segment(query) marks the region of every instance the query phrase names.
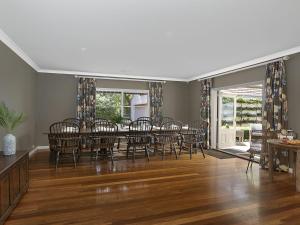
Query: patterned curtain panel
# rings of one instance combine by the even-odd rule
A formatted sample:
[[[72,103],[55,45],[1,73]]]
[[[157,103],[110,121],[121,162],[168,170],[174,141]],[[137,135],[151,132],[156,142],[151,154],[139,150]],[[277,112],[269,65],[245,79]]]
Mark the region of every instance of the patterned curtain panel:
[[[96,107],[96,80],[92,78],[79,78],[78,86],[77,101],[77,118],[81,119],[84,121],[93,120],[95,117]]]
[[[153,120],[154,125],[155,124],[157,124],[161,121],[162,117],[163,95],[163,86],[161,82],[149,82],[149,86],[150,104],[150,115]]]
[[[211,111],[210,107],[211,93],[212,83],[212,79],[206,79],[200,81],[200,118],[202,123],[201,127],[202,126],[206,133],[205,137],[206,141],[206,146],[204,147],[208,148],[210,147],[211,139],[210,134],[211,132],[210,131]]]
[[[288,113],[287,90],[287,79],[285,71],[284,61],[283,60],[268,64],[266,68],[265,91],[265,98],[262,125],[263,123],[263,141],[262,156],[264,156],[266,151],[266,143],[267,139],[272,138],[277,138],[277,134],[286,132],[288,125]],[[264,167],[266,157],[261,157],[261,163]]]

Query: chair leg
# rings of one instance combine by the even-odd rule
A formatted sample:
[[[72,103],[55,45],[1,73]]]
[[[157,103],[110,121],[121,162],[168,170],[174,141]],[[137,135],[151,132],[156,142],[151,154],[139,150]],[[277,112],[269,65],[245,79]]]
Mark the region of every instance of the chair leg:
[[[176,159],[178,159],[178,154],[177,156],[176,148],[175,144],[173,144],[173,148],[175,155]]]
[[[145,146],[145,153],[147,157],[148,161],[150,161],[149,155],[148,146]]]
[[[118,138],[118,143],[117,148],[119,151],[120,145],[121,138]]]
[[[113,153],[113,148],[108,149],[110,150],[110,153],[111,163],[114,164]]]
[[[246,174],[247,174],[250,164],[252,161],[252,155],[249,156],[248,166],[247,164]]]
[[[162,148],[162,160],[164,160],[165,154],[165,145],[163,143]]]
[[[135,161],[135,157],[136,147],[134,145],[133,150],[132,160]]]
[[[81,155],[81,152],[80,147],[76,150],[77,161],[78,163]]]
[[[98,159],[98,155],[99,149],[97,149],[96,152],[95,160],[97,161]]]
[[[76,169],[76,155],[74,150],[72,150],[73,156],[73,160],[74,166]]]
[[[246,175],[247,174],[251,160],[250,162],[250,159],[249,159],[246,171]]]
[[[179,155],[180,157],[181,153],[183,147],[183,143],[181,141],[180,146]]]
[[[190,159],[192,159],[192,144],[190,144],[189,147]]]
[[[60,153],[61,152],[57,151],[56,156],[56,169],[57,171],[59,161]]]
[[[203,158],[205,158],[204,149],[203,150],[203,146],[200,142],[199,146],[200,144],[201,153],[202,151]]]
[[[126,156],[127,160],[129,156],[129,152],[130,146],[131,145],[127,144]]]
[[[92,161],[93,156],[93,152],[94,148],[93,144],[91,145],[90,154],[90,160]]]

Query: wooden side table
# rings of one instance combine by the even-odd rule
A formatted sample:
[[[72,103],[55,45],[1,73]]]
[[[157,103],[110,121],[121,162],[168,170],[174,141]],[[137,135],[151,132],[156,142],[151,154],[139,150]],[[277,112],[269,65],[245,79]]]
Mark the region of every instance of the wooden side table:
[[[294,152],[296,158],[293,172],[296,178],[296,189],[299,193],[300,191],[300,145],[295,145],[282,143],[280,140],[270,139],[272,140],[267,140],[268,155],[269,159],[268,161],[269,169],[269,177],[272,182],[273,180],[273,170],[274,170],[273,166],[274,154],[275,150],[279,151],[283,151],[290,150]]]

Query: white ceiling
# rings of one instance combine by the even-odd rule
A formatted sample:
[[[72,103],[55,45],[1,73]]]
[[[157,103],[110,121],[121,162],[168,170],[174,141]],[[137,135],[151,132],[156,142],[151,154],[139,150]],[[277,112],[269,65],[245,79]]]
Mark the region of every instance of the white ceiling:
[[[0,29],[31,59],[35,62],[40,70],[79,71],[88,73],[111,74],[124,74],[130,77],[153,78],[180,80],[190,80],[217,70],[232,66],[282,51],[300,46],[300,1],[295,0],[164,0],[27,0],[0,0]]]

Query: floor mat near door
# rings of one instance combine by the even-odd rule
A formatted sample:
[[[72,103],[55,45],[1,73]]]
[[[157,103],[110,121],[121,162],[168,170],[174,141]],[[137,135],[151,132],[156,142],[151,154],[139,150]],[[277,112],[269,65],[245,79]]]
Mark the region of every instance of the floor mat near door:
[[[233,149],[223,149],[221,150],[232,154],[236,154],[249,155],[249,153],[244,151]]]
[[[224,153],[216,150],[211,149],[209,150],[204,150],[204,153],[208,155],[212,156],[219,159],[223,159],[236,158],[236,156]]]

